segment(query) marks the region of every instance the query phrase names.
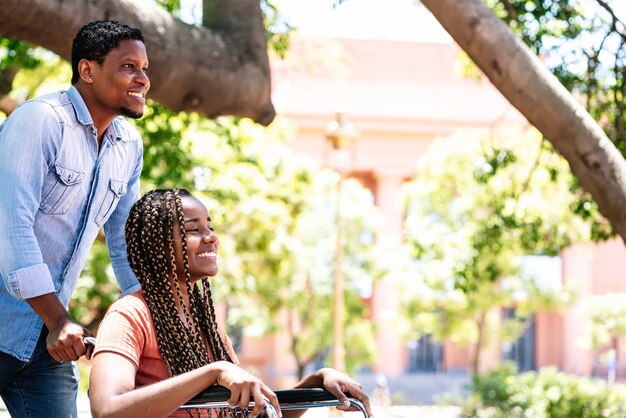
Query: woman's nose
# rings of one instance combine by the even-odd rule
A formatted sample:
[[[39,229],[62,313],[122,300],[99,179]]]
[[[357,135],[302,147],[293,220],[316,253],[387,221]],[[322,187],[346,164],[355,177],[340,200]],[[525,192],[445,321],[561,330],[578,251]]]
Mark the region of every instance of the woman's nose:
[[[202,241],[206,243],[210,243],[216,239],[216,235],[212,232],[214,231],[209,231],[202,237]]]

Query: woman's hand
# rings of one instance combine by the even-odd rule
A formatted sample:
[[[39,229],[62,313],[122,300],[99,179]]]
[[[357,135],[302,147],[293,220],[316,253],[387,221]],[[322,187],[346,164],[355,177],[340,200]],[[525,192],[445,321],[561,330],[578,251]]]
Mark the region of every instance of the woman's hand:
[[[312,376],[317,376],[324,388],[333,394],[343,404],[336,408],[346,411],[351,410],[358,410],[356,407],[350,406],[350,402],[348,399],[348,395],[362,402],[366,410],[368,417],[372,418],[372,412],[368,396],[364,393],[360,384],[346,375],[338,371],[331,368],[323,368],[314,373]]]
[[[226,361],[212,363],[213,366],[218,368],[217,380],[217,384],[225,387],[229,389],[231,393],[228,403],[232,408],[238,406],[247,408],[251,398],[255,401],[255,407],[251,410],[250,418],[258,417],[265,408],[265,402],[269,402],[275,409],[279,416],[282,416],[276,394],[259,379],[249,373],[238,366]]]

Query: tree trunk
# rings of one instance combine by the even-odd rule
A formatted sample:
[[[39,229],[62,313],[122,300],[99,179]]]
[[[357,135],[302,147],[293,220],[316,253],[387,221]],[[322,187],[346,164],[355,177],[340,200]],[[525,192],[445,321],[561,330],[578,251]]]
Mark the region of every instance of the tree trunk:
[[[473,375],[477,375],[480,373],[482,348],[483,348],[484,332],[485,322],[486,316],[486,312],[484,312],[479,314],[479,316],[476,322],[478,333],[478,337],[475,346],[474,356],[472,360],[470,373]]]
[[[150,63],[149,74],[152,84],[149,97],[174,111],[194,111],[207,116],[232,115],[250,118],[266,126],[273,120],[275,113],[270,96],[270,73],[265,32],[259,0],[210,0],[216,13],[210,28],[201,28],[183,23],[149,2],[137,2],[129,0],[4,0],[0,9],[0,36],[27,41],[52,51],[69,61],[71,53],[71,42],[77,31],[90,20],[111,19],[142,29]]]
[[[602,213],[611,223],[618,234],[626,241],[626,161],[600,127],[586,111],[558,81],[539,60],[485,4],[482,0],[422,0],[423,3],[511,104],[515,107],[549,140],[568,162],[573,173],[597,203]]]
[[[304,378],[304,373],[306,365],[307,364],[302,364],[298,363],[297,366],[297,380],[300,381]]]

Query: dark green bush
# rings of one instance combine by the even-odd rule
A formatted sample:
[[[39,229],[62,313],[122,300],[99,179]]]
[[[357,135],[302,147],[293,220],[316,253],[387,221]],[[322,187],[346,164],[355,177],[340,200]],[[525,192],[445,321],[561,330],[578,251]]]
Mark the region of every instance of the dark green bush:
[[[475,376],[472,381],[472,393],[468,400],[464,403],[462,417],[493,418],[601,418],[605,417],[618,418],[626,417],[626,389],[621,384],[610,387],[602,381],[569,375],[558,371],[554,368],[545,368],[538,372],[529,372],[517,375],[515,367],[508,362],[495,370],[483,376]]]

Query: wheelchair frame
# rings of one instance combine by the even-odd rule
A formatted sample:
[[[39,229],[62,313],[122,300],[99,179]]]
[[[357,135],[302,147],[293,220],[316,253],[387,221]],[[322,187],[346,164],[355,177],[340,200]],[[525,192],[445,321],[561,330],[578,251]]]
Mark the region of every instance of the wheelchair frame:
[[[278,399],[281,410],[311,409],[312,408],[338,406],[342,404],[331,393],[324,389],[318,388],[302,388],[298,389],[280,390],[275,391]],[[227,401],[230,397],[230,391],[222,386],[211,386],[200,393],[178,409],[182,410],[199,409],[212,409],[229,408]],[[362,413],[364,418],[368,418],[364,405],[359,400],[349,397],[350,405],[355,407]],[[271,404],[266,403],[266,413],[270,418],[278,416]],[[254,407],[254,402],[249,402],[248,411]]]

